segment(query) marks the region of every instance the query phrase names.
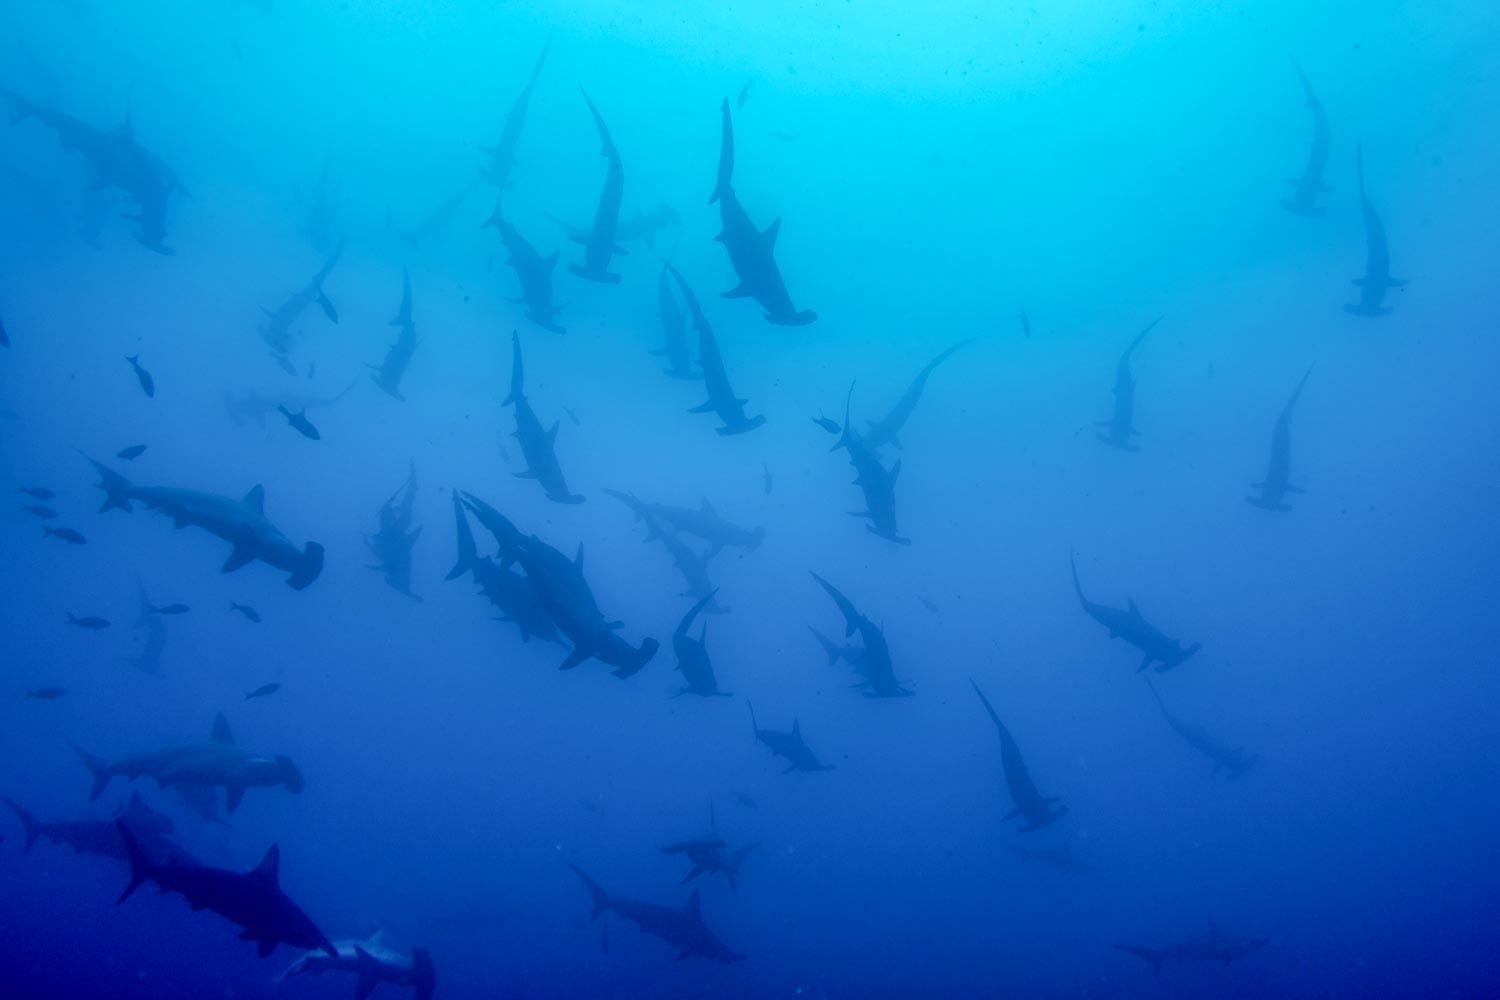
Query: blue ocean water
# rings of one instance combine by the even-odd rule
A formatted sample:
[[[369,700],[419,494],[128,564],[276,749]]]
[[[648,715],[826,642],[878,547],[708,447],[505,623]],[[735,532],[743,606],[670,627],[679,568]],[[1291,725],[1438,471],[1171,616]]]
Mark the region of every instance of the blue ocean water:
[[[0,9],[0,445],[5,599],[0,602],[0,995],[22,997],[467,997],[1492,996],[1496,977],[1496,528],[1496,94],[1500,14],[1492,3],[813,3],[16,0]],[[345,968],[280,976],[332,941]]]

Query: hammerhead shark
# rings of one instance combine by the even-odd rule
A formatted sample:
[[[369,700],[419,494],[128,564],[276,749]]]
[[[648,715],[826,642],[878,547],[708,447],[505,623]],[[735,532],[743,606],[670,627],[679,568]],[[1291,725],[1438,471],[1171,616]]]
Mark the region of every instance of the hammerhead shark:
[[[845,449],[856,474],[855,484],[861,489],[867,508],[863,511],[849,512],[850,516],[867,518],[869,522],[865,527],[869,532],[896,544],[909,545],[911,540],[900,535],[896,520],[894,487],[900,473],[902,462],[898,459],[888,471],[874,450],[863,437],[852,429],[850,414],[854,385],[851,381],[846,400],[845,420],[840,437],[831,450]]]
[[[412,550],[422,531],[420,525],[413,530],[414,503],[417,486],[414,463],[410,463],[408,477],[402,486],[380,507],[376,532],[366,537],[366,543],[376,561],[370,568],[382,573],[388,585],[405,596],[420,601],[421,597],[412,591]]]
[[[1202,646],[1196,642],[1184,649],[1180,640],[1171,639],[1145,619],[1132,599],[1126,609],[1113,608],[1087,600],[1083,592],[1076,567],[1076,559],[1070,552],[1070,562],[1075,591],[1086,614],[1108,630],[1110,639],[1121,638],[1141,651],[1143,656],[1137,672],[1143,671],[1156,662],[1160,663],[1156,670],[1162,672],[1173,668],[1190,659]]]
[[[715,429],[722,436],[741,434],[755,429],[766,423],[763,414],[748,418],[744,409],[747,399],[737,397],[729,381],[716,339],[696,296],[677,270],[664,260],[664,265],[676,280],[699,338],[699,362],[708,396],[705,402],[691,409],[691,413],[716,412],[723,425]]]
[[[1294,186],[1293,196],[1281,204],[1290,211],[1305,216],[1321,216],[1325,210],[1317,203],[1320,195],[1330,190],[1323,177],[1330,151],[1330,131],[1327,113],[1300,66],[1294,63],[1294,67],[1302,85],[1306,106],[1313,114],[1314,132],[1307,162],[1300,177],[1288,179],[1288,183]]]
[[[266,319],[258,331],[283,369],[290,368],[289,356],[293,346],[291,327],[311,304],[317,304],[329,322],[336,324],[340,321],[338,311],[325,292],[323,285],[341,258],[344,244],[342,238],[309,282],[295,291],[275,310],[261,307]]]
[[[746,551],[755,551],[765,539],[765,529],[762,525],[752,529],[742,528],[724,519],[705,497],[697,508],[641,501],[635,494],[606,489],[606,493],[618,499],[656,530],[658,526],[674,533],[686,533],[700,538],[710,546],[710,555],[716,554],[726,546],[741,548]]]
[[[400,384],[419,344],[412,316],[412,291],[409,270],[403,264],[403,292],[399,310],[388,324],[397,328],[397,339],[388,349],[382,364],[368,366],[376,373],[370,377],[376,385],[394,399],[405,400],[400,391]]]
[[[616,232],[624,182],[623,170],[618,150],[602,117],[586,91],[583,95],[598,130],[602,146],[601,153],[607,160],[606,180],[597,206],[592,228],[584,245],[584,261],[580,264],[569,264],[570,271],[580,277],[600,283],[615,284],[621,280],[620,274],[608,271],[613,256],[627,254],[626,250],[618,244]]]
[[[817,319],[817,313],[809,309],[797,310],[793,304],[774,256],[775,243],[779,233],[780,219],[774,219],[764,232],[758,230],[739,201],[732,184],[735,153],[733,127],[728,98],[721,104],[721,148],[716,183],[708,202],[719,202],[722,229],[714,239],[725,246],[732,266],[740,280],[740,284],[721,295],[728,298],[751,297],[759,303],[768,323],[797,326],[810,324]]]
[[[794,771],[811,772],[833,770],[835,765],[823,765],[802,737],[799,720],[794,719],[793,728],[788,732],[764,729],[758,726],[753,707],[747,702],[751,716],[754,738],[768,747],[774,755],[785,758],[789,762],[784,774]]]
[[[1213,762],[1212,776],[1216,776],[1223,769],[1231,780],[1238,779],[1258,761],[1260,755],[1247,755],[1243,749],[1227,747],[1213,739],[1203,729],[1177,718],[1168,711],[1154,685],[1147,681],[1152,695],[1169,726],[1190,746]]]
[[[222,787],[226,794],[226,811],[231,814],[237,809],[247,789],[283,786],[296,795],[304,790],[303,775],[289,757],[256,753],[237,746],[222,712],[216,716],[208,742],[174,746],[158,751],[129,755],[109,762],[81,750],[79,755],[92,775],[91,800],[97,800],[115,775],[131,780],[149,776],[161,787],[188,786],[196,788]]]
[[[663,348],[652,351],[653,355],[666,358],[669,366],[664,370],[666,374],[679,379],[694,380],[701,378],[701,372],[694,367],[695,363],[689,343],[686,319],[672,292],[673,279],[670,266],[664,262],[658,280],[658,313],[662,323],[664,342]]]
[[[555,321],[555,315],[567,304],[554,302],[553,275],[559,256],[558,250],[544,257],[503,216],[503,195],[486,224],[497,228],[508,254],[507,262],[516,273],[521,295],[509,301],[526,306],[525,316],[534,323],[550,332],[561,334],[567,331]]]
[[[1283,512],[1293,509],[1284,501],[1288,493],[1301,494],[1303,490],[1290,484],[1290,433],[1293,410],[1311,372],[1310,367],[1297,385],[1273,426],[1270,455],[1267,472],[1264,479],[1250,487],[1260,491],[1260,496],[1247,498],[1247,502],[1270,511]]]
[[[970,343],[972,339],[966,339],[951,346],[932,359],[920,372],[886,416],[877,421],[871,421],[863,437],[864,442],[870,449],[878,449],[889,443],[902,448],[897,435],[910,417],[923,393],[927,382],[938,367],[961,348]]]
[[[1018,746],[977,684],[971,680],[976,693],[996,727],[1001,744],[1003,769],[1006,785],[1014,806],[1013,810],[1003,818],[1002,822],[1018,818],[1025,821],[1019,832],[1026,833],[1042,829],[1068,813],[1066,806],[1053,807],[1060,800],[1055,797],[1045,797],[1037,789],[1029,774]]]
[[[231,543],[233,547],[221,570],[224,574],[235,571],[256,559],[289,573],[288,584],[298,590],[304,589],[317,579],[323,567],[324,549],[319,543],[309,542],[299,551],[287,537],[269,521],[264,512],[264,488],[257,484],[239,501],[215,494],[182,488],[137,486],[99,462],[89,459],[101,476],[100,488],[107,494],[100,512],[116,509],[132,512],[132,503],[138,502],[172,519],[176,528],[196,526]]]
[[[1367,244],[1367,257],[1364,277],[1352,280],[1361,289],[1359,302],[1343,306],[1345,311],[1353,315],[1376,317],[1390,313],[1391,309],[1383,304],[1387,290],[1405,286],[1408,281],[1391,277],[1389,251],[1385,229],[1366,193],[1362,143],[1356,148],[1356,162],[1359,194]]]
[[[586,498],[569,489],[556,455],[555,444],[560,421],[555,421],[550,429],[544,429],[524,393],[524,369],[518,332],[513,332],[513,365],[510,392],[501,405],[513,405],[517,427],[513,433],[518,441],[528,466],[526,471],[514,474],[519,478],[536,479],[549,499],[559,503],[574,504],[584,502]]]
[[[490,162],[482,172],[486,180],[502,189],[510,187],[510,175],[515,165],[515,155],[533,91],[545,64],[550,48],[550,35],[545,42],[526,84],[514,101],[506,116],[501,135],[496,144],[483,150],[490,156]]]
[[[165,893],[180,893],[194,911],[207,909],[244,928],[240,939],[255,942],[261,958],[270,955],[280,943],[309,950],[321,949],[334,958],[339,954],[330,941],[297,904],[279,887],[279,845],[273,844],[259,864],[248,872],[237,872],[206,866],[178,852],[164,859],[152,859],[123,819],[117,823],[132,868],[129,882],[117,901],[117,905],[129,898],[139,886],[151,880]]]
[[[586,887],[593,902],[592,920],[610,910],[636,924],[646,933],[659,938],[680,950],[679,959],[698,957],[726,963],[737,961],[744,957],[734,952],[711,931],[702,919],[699,893],[695,890],[691,895],[686,906],[681,909],[611,895],[577,866],[570,864],[570,868]]]
[[[1117,944],[1116,948],[1144,959],[1150,963],[1154,974],[1159,975],[1163,965],[1172,962],[1219,962],[1225,964],[1248,957],[1262,950],[1268,942],[1267,938],[1244,939],[1231,939],[1215,924],[1211,924],[1205,934],[1160,948],[1131,945]]]
[[[677,661],[677,668],[683,675],[685,685],[678,694],[690,694],[707,697],[712,696],[730,697],[733,693],[720,691],[706,644],[706,623],[697,638],[691,637],[691,628],[695,618],[713,601],[717,590],[709,592],[689,609],[673,634],[673,646]]]
[[[523,642],[529,642],[533,636],[559,644],[563,641],[550,615],[540,601],[534,588],[524,574],[502,565],[488,557],[479,557],[474,537],[467,520],[465,497],[455,488],[453,495],[457,533],[458,558],[445,579],[452,581],[470,572],[483,595],[499,612],[500,620],[514,622],[520,632]],[[499,513],[476,499],[472,500],[500,519]]]
[[[1110,420],[1096,422],[1096,426],[1106,428],[1105,432],[1098,435],[1100,440],[1114,447],[1129,451],[1139,450],[1130,440],[1139,434],[1133,424],[1135,382],[1130,366],[1131,359],[1134,351],[1161,319],[1153,321],[1137,335],[1119,358],[1116,381],[1112,391],[1114,395],[1114,408]]]
[[[414,1000],[431,1000],[435,986],[435,970],[429,951],[422,947],[414,947],[409,958],[383,945],[383,932],[377,932],[365,940],[346,940],[332,942],[336,955],[309,953],[299,958],[274,981],[276,987],[299,975],[319,977],[326,972],[350,973],[356,976],[356,1000],[365,1000],[380,983],[412,987]]]
[[[841,650],[814,630],[828,653],[830,665],[842,656],[848,661],[862,679],[854,687],[864,688],[866,697],[907,697],[912,695],[912,691],[901,686],[896,678],[889,647],[882,630],[856,609],[849,599],[814,571],[812,576],[834,602],[845,618],[847,637],[856,633],[860,635],[862,646],[849,651]]]

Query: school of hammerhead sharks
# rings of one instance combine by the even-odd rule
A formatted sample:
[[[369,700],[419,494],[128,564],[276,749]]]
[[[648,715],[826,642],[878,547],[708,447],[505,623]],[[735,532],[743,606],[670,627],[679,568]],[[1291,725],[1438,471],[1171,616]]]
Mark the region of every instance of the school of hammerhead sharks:
[[[25,850],[45,839],[128,865],[120,904],[147,882],[237,926],[263,957],[282,944],[305,951],[281,977],[334,972],[352,977],[360,998],[382,983],[409,987],[418,998],[432,997],[437,976],[429,949],[394,950],[377,938],[335,941],[279,887],[277,845],[249,872],[205,865],[172,840],[172,822],[137,794],[113,817],[42,821],[18,801],[6,800],[23,828]],[[480,495],[453,490],[457,557],[447,579],[468,577],[521,638],[566,646],[561,670],[599,660],[621,680],[637,675],[661,653],[658,639],[637,638],[599,607],[578,557],[518,525]],[[261,486],[236,499],[186,486],[141,485],[120,471],[147,449],[142,443],[120,451],[112,464],[84,455],[103,497],[101,512],[155,511],[178,528],[195,527],[228,543],[223,574],[261,562],[299,591],[316,583],[324,566],[325,548],[312,540],[299,545],[268,517]],[[96,801],[114,781],[148,778],[206,816],[234,812],[249,788],[303,790],[304,778],[289,756],[256,752],[237,744],[222,713],[206,741],[109,759],[82,752]],[[686,696],[723,697],[699,616],[720,611],[708,561],[727,546],[753,552],[766,533],[731,523],[707,502],[678,506],[607,489],[666,550],[694,602],[669,639]],[[7,129],[48,129],[61,142],[59,156],[82,158],[103,187],[115,187],[135,204],[134,237],[148,250],[170,256],[168,215],[182,184],[166,164],[138,142],[130,126],[101,128],[7,90],[0,97],[13,113]],[[716,416],[718,435],[749,435],[766,422],[735,390],[703,300],[688,279],[663,258],[657,290],[667,376],[701,383],[706,398],[691,413]],[[797,306],[775,259],[779,219],[761,229],[734,187],[735,141],[731,100],[721,105],[718,169],[708,197],[722,224],[717,236],[739,281],[723,298],[752,300],[770,325],[815,324],[817,313]],[[851,464],[873,545],[909,545],[897,525],[899,462],[887,458],[936,369],[969,341],[938,353],[885,416],[856,431],[846,398],[841,422],[822,415],[812,420]],[[565,229],[582,254],[566,268],[578,281],[620,283],[610,265],[628,241],[645,241],[679,221],[670,207],[622,218],[623,165],[602,113],[584,93],[605,160],[604,182],[591,226]],[[611,911],[688,957],[729,963],[745,958],[717,936],[703,918],[696,890],[684,907],[617,895],[571,864],[598,916]],[[882,629],[831,580],[812,574],[843,622],[842,639],[814,632],[829,665],[845,664],[865,698],[909,698]],[[527,399],[521,333],[513,334],[508,406],[527,471],[519,473],[559,505],[585,501],[569,484],[556,446],[557,422],[549,427]],[[544,333],[563,334],[554,282],[559,253],[543,254],[505,217],[500,197],[489,220],[508,253],[521,318]],[[1138,654],[1138,672],[1174,670],[1200,650],[1148,620],[1132,601],[1120,608],[1091,598],[1074,564],[1072,577],[1083,615]],[[1021,834],[1046,829],[1069,811],[1029,773],[1020,747],[978,683],[973,692],[998,735],[1001,775]],[[258,331],[275,362],[292,374],[296,324],[315,306],[334,324],[339,314],[323,288],[343,249],[323,223],[326,264],[278,308],[266,309]],[[485,184],[508,196],[529,102],[547,61],[545,45],[474,182],[455,194],[412,239],[433,236],[463,199]],[[415,471],[381,509],[369,550],[390,587],[412,596]],[[1367,243],[1366,268],[1348,312],[1369,318],[1388,314],[1387,292],[1404,284],[1391,274],[1385,231],[1366,193],[1360,155],[1358,192]],[[1157,971],[1170,962],[1227,962],[1252,955],[1268,942],[1214,931],[1203,937],[1156,945],[1118,944]],[[1248,501],[1270,513],[1292,509],[1291,418],[1308,376],[1302,375],[1272,428],[1268,467]],[[1319,216],[1331,140],[1327,114],[1298,68],[1314,127],[1310,155],[1284,207],[1303,216]],[[717,833],[665,847],[691,866],[684,881],[720,874],[733,886],[756,845],[731,847]],[[1105,446],[1135,451],[1133,355],[1155,323],[1135,335],[1119,358],[1111,413],[1097,434]],[[407,274],[392,342],[370,377],[382,391],[401,401],[403,378],[419,346]],[[308,411],[333,400],[253,394],[228,400],[234,419],[281,419],[306,438],[320,438]],[[1173,714],[1152,687],[1166,724],[1220,773],[1238,780],[1258,759]],[[793,772],[830,772],[796,720],[785,730],[762,725],[748,705],[754,738]],[[27,482],[25,507],[60,544],[87,545],[80,531],[57,523],[52,487]],[[142,594],[142,669],[151,669],[164,641],[162,620],[189,610],[185,605],[156,606]],[[1022,837],[1016,853],[1043,864],[1070,870],[1083,864],[1069,849],[1029,848]],[[156,383],[139,355],[126,359],[144,394],[154,396]],[[70,626],[107,629],[106,618],[68,614]],[[64,697],[66,688],[28,689],[37,700]],[[259,624],[258,610],[237,602],[229,611]],[[28,334],[0,326],[3,347]],[[280,685],[267,684],[246,697],[271,697]]]

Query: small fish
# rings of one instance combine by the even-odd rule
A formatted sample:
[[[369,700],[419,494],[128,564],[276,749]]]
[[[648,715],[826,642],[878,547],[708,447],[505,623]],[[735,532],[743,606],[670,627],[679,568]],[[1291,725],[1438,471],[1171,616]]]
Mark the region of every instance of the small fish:
[[[151,605],[151,613],[162,615],[176,615],[185,613],[191,610],[189,606],[181,603],[173,603],[163,606]]]
[[[285,355],[279,354],[272,355],[276,360],[278,365],[286,374],[294,376],[298,374],[296,369]]]
[[[772,493],[774,475],[767,465],[763,462],[763,484],[764,494],[768,496]]]
[[[732,795],[738,803],[747,808],[754,809],[758,808],[758,804],[750,797],[742,792],[736,791],[732,791]]]
[[[743,108],[747,102],[752,81],[747,80],[737,95],[737,108]]]
[[[75,530],[67,527],[55,528],[49,526],[44,529],[44,536],[51,536],[56,537],[70,544],[78,545],[85,544],[87,540],[82,534]]]
[[[259,624],[262,620],[260,614],[252,607],[247,605],[231,602],[229,609],[232,612],[239,612],[246,618],[253,623]]]
[[[284,406],[278,406],[278,410],[287,418],[288,424],[310,440],[320,440],[321,436],[318,430],[307,418],[305,409],[294,414]]]
[[[931,613],[936,613],[940,610],[937,605],[925,596],[919,595],[918,599],[925,609]]]
[[[154,380],[148,371],[139,364],[139,355],[125,357],[127,361],[131,364],[142,390],[148,398],[154,398],[155,392]]]
[[[255,698],[268,696],[273,694],[281,688],[281,684],[276,682],[270,682],[262,685],[251,691],[245,693],[245,699],[248,700]]]
[[[580,422],[577,416],[571,408],[565,408],[565,412],[568,416],[574,425],[581,426]]]
[[[51,519],[58,516],[57,512],[52,508],[42,504],[28,504],[19,509],[42,519]]]
[[[1019,315],[1019,317],[1024,339],[1030,339],[1031,335],[1031,327],[1028,314],[1023,307]]]
[[[841,428],[838,423],[825,416],[821,416],[817,418],[812,418],[813,422],[828,433],[837,435],[841,432]]]
[[[315,362],[309,360],[307,371],[307,378],[312,379],[315,377]]]
[[[67,695],[67,689],[57,686],[46,686],[38,688],[26,688],[26,698],[36,700],[55,700]]]
[[[18,491],[24,494],[40,500],[52,500],[55,496],[55,492],[47,488],[39,487],[21,487]]]
[[[66,624],[91,630],[100,630],[110,627],[110,622],[106,619],[96,616],[90,616],[78,617],[69,612],[67,616]]]
[[[129,461],[137,458],[147,450],[147,444],[137,444],[120,450],[116,453],[116,457],[120,459]]]

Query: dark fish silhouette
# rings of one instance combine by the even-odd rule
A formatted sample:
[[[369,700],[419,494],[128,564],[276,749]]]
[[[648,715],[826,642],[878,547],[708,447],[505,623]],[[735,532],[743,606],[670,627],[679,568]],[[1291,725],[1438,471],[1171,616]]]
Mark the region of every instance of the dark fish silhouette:
[[[716,412],[723,424],[716,431],[723,436],[741,434],[755,429],[764,424],[766,418],[762,415],[748,418],[743,407],[749,400],[737,397],[729,381],[715,337],[695,295],[675,268],[663,261],[677,283],[699,336],[699,361],[708,395],[706,402],[688,411],[692,413]]]
[[[544,429],[524,392],[524,368],[518,332],[513,331],[513,365],[510,392],[501,404],[513,406],[517,426],[513,434],[520,446],[527,463],[526,471],[515,474],[517,478],[536,479],[549,499],[559,503],[571,504],[582,503],[587,498],[570,490],[556,455],[555,444],[560,421],[555,421],[550,429]]]
[[[271,682],[262,685],[248,692],[244,696],[246,700],[268,696],[280,690],[282,685],[277,682]]]
[[[800,728],[800,720],[795,719],[791,731],[779,731],[759,728],[751,703],[747,703],[752,721],[752,728],[755,740],[767,746],[774,754],[787,760],[789,764],[783,774],[794,771],[809,772],[834,770],[835,765],[823,765],[805,741]]]
[[[56,700],[65,696],[68,692],[66,688],[59,686],[45,686],[37,688],[25,688],[25,698],[36,700]]]
[[[98,616],[76,616],[69,611],[66,618],[66,624],[90,630],[100,630],[110,627],[111,621]]]
[[[290,978],[302,974],[319,977],[326,972],[344,972],[356,975],[356,1000],[364,1000],[381,983],[412,988],[414,1000],[431,1000],[435,987],[435,970],[428,949],[414,946],[409,958],[383,945],[381,931],[370,938],[362,941],[338,941],[333,943],[336,957],[313,953],[300,957],[274,981],[273,986],[279,986]]]
[[[676,669],[682,672],[685,684],[678,693],[709,697],[715,696],[730,697],[733,693],[720,691],[706,644],[706,623],[698,637],[694,638],[689,634],[695,618],[712,602],[717,591],[710,591],[687,611],[673,635],[673,646],[677,661]]]
[[[1311,372],[1310,368],[1300,380],[1277,419],[1273,429],[1269,461],[1265,478],[1250,487],[1261,491],[1259,496],[1246,498],[1249,503],[1270,511],[1283,512],[1293,509],[1284,502],[1288,493],[1301,494],[1303,490],[1290,484],[1290,429],[1293,410]]]
[[[44,520],[55,519],[58,515],[57,511],[50,507],[42,504],[29,504],[18,508],[22,511]]]
[[[1153,663],[1158,661],[1157,673],[1174,668],[1192,657],[1201,647],[1200,642],[1184,648],[1180,640],[1171,639],[1146,620],[1131,599],[1125,609],[1113,608],[1089,601],[1082,590],[1076,567],[1076,559],[1070,552],[1070,562],[1075,591],[1086,614],[1107,629],[1110,638],[1122,638],[1142,652],[1143,656],[1136,672],[1143,671]]]
[[[305,409],[294,413],[283,406],[278,406],[278,410],[286,418],[288,425],[310,440],[320,440],[321,436],[318,430],[307,417]]]
[[[846,399],[845,420],[841,435],[832,450],[845,449],[856,475],[854,484],[860,488],[865,501],[866,510],[849,512],[850,516],[868,518],[867,531],[889,541],[908,546],[911,540],[900,534],[897,522],[894,488],[902,467],[902,460],[898,460],[887,470],[874,450],[864,438],[852,429],[850,411],[854,386],[852,381]]]
[[[678,959],[697,957],[728,963],[744,958],[730,949],[704,924],[701,913],[699,892],[694,891],[683,909],[609,895],[591,878],[576,866],[569,864],[570,868],[585,885],[593,902],[592,920],[609,910],[638,925],[642,931],[658,938],[679,949]]]
[[[597,207],[592,227],[584,244],[584,261],[580,264],[570,264],[569,269],[573,274],[591,281],[610,284],[619,283],[621,276],[608,270],[613,256],[628,252],[617,242],[617,230],[624,180],[620,156],[606,125],[588,94],[584,91],[583,96],[596,125],[602,146],[600,154],[608,159],[607,174]]]
[[[44,535],[57,538],[69,544],[76,545],[86,544],[87,540],[83,535],[74,529],[66,527],[60,527],[56,528],[49,526],[44,528]]]
[[[220,572],[234,572],[256,559],[290,574],[288,584],[298,590],[306,588],[320,576],[324,560],[324,546],[310,541],[300,550],[266,517],[264,509],[264,488],[257,484],[239,501],[216,494],[183,488],[138,486],[99,462],[89,459],[101,476],[100,488],[107,494],[100,511],[119,509],[129,513],[136,501],[172,519],[176,527],[196,526],[231,543],[232,549]]]
[[[154,380],[150,373],[139,364],[139,355],[125,357],[127,362],[131,365],[142,390],[148,398],[154,398],[155,392],[155,385]]]
[[[931,376],[938,366],[972,340],[966,339],[951,346],[932,359],[919,373],[902,396],[885,417],[877,421],[870,421],[863,437],[865,444],[872,449],[878,449],[889,443],[901,448],[898,434],[912,414]]]
[[[1323,177],[1330,151],[1330,131],[1327,113],[1318,99],[1301,67],[1294,62],[1293,66],[1302,85],[1306,107],[1312,111],[1314,128],[1313,139],[1302,175],[1287,181],[1295,188],[1292,197],[1282,202],[1283,207],[1297,214],[1308,216],[1324,215],[1324,209],[1317,203],[1320,195],[1330,190]]]
[[[116,903],[123,903],[138,887],[148,881],[156,883],[163,893],[180,893],[194,911],[208,909],[244,928],[241,939],[255,942],[260,958],[270,955],[280,943],[309,950],[320,949],[336,957],[337,953],[329,939],[279,886],[279,847],[273,844],[257,867],[244,873],[206,866],[177,853],[163,859],[151,859],[123,819],[116,822],[131,866],[130,880]]]
[[[1159,317],[1141,331],[1123,352],[1117,365],[1117,378],[1112,391],[1115,397],[1112,416],[1109,420],[1096,422],[1095,426],[1106,428],[1105,432],[1097,435],[1100,440],[1114,447],[1128,451],[1138,451],[1138,447],[1131,443],[1131,439],[1139,435],[1133,424],[1135,384],[1130,364],[1133,353],[1151,330],[1161,321]]]
[[[400,391],[400,384],[419,344],[412,318],[412,291],[408,268],[403,264],[403,289],[401,303],[397,313],[389,324],[398,328],[397,338],[388,349],[385,357],[380,365],[370,365],[375,374],[371,376],[372,381],[391,397],[400,400],[405,400]]]
[[[176,615],[185,613],[190,611],[191,609],[188,605],[180,603],[174,603],[163,606],[152,606],[150,609],[151,613],[162,615]]]
[[[483,171],[485,179],[503,190],[510,186],[510,176],[515,164],[515,155],[533,90],[542,72],[550,47],[550,35],[542,49],[527,82],[512,104],[507,114],[500,138],[494,146],[482,149],[490,155],[490,162]]]
[[[1217,962],[1226,965],[1233,961],[1251,956],[1263,949],[1268,942],[1267,938],[1243,939],[1229,939],[1216,924],[1211,924],[1206,934],[1163,947],[1152,947],[1116,944],[1116,948],[1141,958],[1149,962],[1155,975],[1159,975],[1163,965],[1172,962]]]
[[[1258,761],[1259,755],[1248,754],[1241,748],[1228,747],[1214,739],[1202,728],[1179,719],[1168,711],[1154,685],[1148,679],[1148,686],[1164,718],[1173,731],[1194,749],[1209,759],[1214,764],[1210,775],[1216,777],[1221,770],[1225,771],[1231,780],[1238,779]]]
[[[21,824],[25,834],[21,853],[28,853],[39,840],[49,841],[77,852],[122,861],[129,860],[115,820],[123,820],[142,845],[153,854],[182,850],[167,838],[174,828],[173,820],[149,807],[136,792],[132,794],[128,802],[115,819],[103,820],[94,819],[43,821],[12,799],[3,799]]]
[[[253,623],[259,624],[262,620],[260,615],[257,610],[250,606],[238,603],[231,602],[229,609],[232,612],[238,612]]]
[[[667,358],[670,365],[663,371],[673,377],[688,380],[695,380],[702,377],[694,359],[689,341],[686,319],[672,291],[673,279],[669,266],[664,262],[658,280],[658,314],[662,323],[664,342],[663,347],[652,352],[654,355]]]
[[[1003,768],[1006,785],[1014,807],[1012,811],[1003,818],[1003,822],[1019,818],[1026,822],[1020,829],[1021,833],[1032,832],[1050,825],[1069,811],[1064,805],[1054,809],[1053,804],[1061,801],[1055,797],[1044,797],[1037,789],[1028,772],[1018,746],[976,683],[971,678],[971,683],[995,726],[1001,743]]]
[[[515,271],[521,295],[508,301],[526,305],[526,318],[549,332],[561,334],[567,331],[555,321],[555,316],[567,304],[554,302],[553,274],[559,257],[558,250],[544,257],[503,216],[503,196],[498,198],[492,215],[485,225],[496,227],[507,252],[506,262]]]
[[[115,456],[120,459],[129,461],[137,458],[147,450],[147,444],[138,444],[121,449]]]
[[[420,526],[413,529],[414,505],[417,486],[414,463],[410,463],[408,479],[380,508],[377,515],[377,531],[365,537],[366,543],[376,561],[370,568],[382,573],[388,585],[398,592],[420,602],[421,597],[412,591],[412,550],[422,531]]]
[[[55,492],[50,489],[42,487],[20,487],[19,492],[40,500],[50,500],[55,498]]]
[[[729,102],[726,97],[721,104],[721,150],[715,187],[709,199],[710,203],[719,202],[722,229],[714,239],[724,245],[741,284],[721,295],[728,298],[751,297],[762,307],[764,318],[771,323],[781,325],[806,325],[817,320],[817,313],[809,309],[797,310],[792,301],[774,256],[775,246],[781,219],[774,219],[764,232],[757,229],[738,199],[732,183],[735,159],[734,136]]]
[[[1362,143],[1356,148],[1356,161],[1360,202],[1367,242],[1367,257],[1364,277],[1352,280],[1360,289],[1360,302],[1345,305],[1344,310],[1353,315],[1376,317],[1388,314],[1392,310],[1383,304],[1387,290],[1405,286],[1408,281],[1391,277],[1388,243],[1384,227],[1367,195],[1365,184]]]

